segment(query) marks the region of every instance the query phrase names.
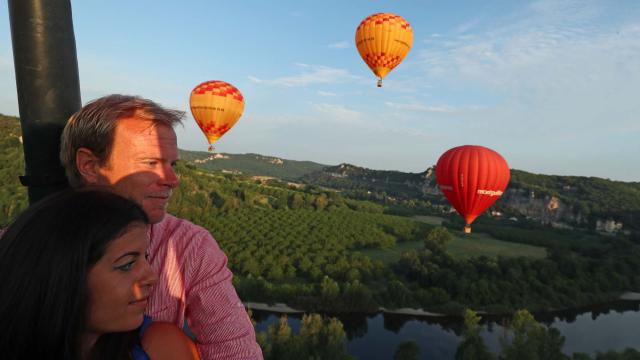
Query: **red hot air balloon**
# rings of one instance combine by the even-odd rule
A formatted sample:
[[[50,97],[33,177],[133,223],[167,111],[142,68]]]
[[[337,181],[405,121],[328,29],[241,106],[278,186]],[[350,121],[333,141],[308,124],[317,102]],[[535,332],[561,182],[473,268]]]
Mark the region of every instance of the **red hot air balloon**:
[[[507,163],[503,157],[495,151],[485,147],[473,145],[464,145],[447,150],[439,159],[436,166],[436,180],[441,190],[450,203],[466,221],[465,233],[471,233],[471,223],[503,194],[508,184],[510,176],[510,171]]]

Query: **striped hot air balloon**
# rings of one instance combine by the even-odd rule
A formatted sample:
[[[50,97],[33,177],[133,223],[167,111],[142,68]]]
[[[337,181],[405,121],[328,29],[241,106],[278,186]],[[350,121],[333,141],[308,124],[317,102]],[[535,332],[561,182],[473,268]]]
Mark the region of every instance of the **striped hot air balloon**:
[[[242,115],[244,108],[244,100],[242,95],[238,89],[232,85],[223,81],[215,80],[202,82],[192,90],[190,97],[190,107],[193,116],[198,125],[207,138],[210,145],[209,152],[214,150],[213,144],[232,127],[233,127]]]
[[[376,13],[364,19],[357,28],[355,36],[355,40],[357,48],[362,58],[375,75],[379,77],[378,83],[378,87],[381,87],[383,78],[403,60],[412,46],[413,40],[413,32],[409,23],[403,18],[397,15],[390,13]]]
[[[510,171],[507,163],[503,157],[495,151],[485,147],[473,145],[464,145],[447,150],[439,159],[436,165],[436,180],[442,192],[450,203],[465,220],[466,224],[465,229],[466,234],[471,232],[471,223],[500,197],[507,187],[510,176]]]

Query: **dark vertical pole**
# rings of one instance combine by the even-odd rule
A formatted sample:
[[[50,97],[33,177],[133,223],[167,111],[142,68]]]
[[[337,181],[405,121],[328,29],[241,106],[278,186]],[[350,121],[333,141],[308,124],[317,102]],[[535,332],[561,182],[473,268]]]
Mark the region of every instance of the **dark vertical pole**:
[[[32,203],[49,194],[62,189],[68,186],[59,158],[60,135],[67,120],[81,105],[77,59],[70,0],[8,0],[18,98],[26,166],[25,175],[21,177],[22,184],[28,187],[29,201]]]

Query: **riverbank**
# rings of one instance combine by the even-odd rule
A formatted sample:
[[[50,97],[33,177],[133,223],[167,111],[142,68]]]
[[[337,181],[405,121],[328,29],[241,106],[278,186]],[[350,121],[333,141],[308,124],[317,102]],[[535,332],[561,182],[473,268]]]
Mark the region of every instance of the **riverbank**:
[[[627,293],[623,293],[620,297],[620,300],[636,301],[640,301],[640,293],[632,292],[625,292]]]
[[[256,310],[267,311],[284,314],[299,314],[309,312],[304,310],[295,309],[283,303],[276,303],[272,305],[266,303],[250,302],[245,302],[244,304],[247,309]],[[448,316],[444,314],[426,311],[422,309],[405,308],[391,309],[387,309],[383,307],[379,307],[378,313],[382,313],[417,316],[429,316],[433,317],[442,316]]]
[[[272,305],[266,303],[252,302],[245,302],[244,304],[247,309],[273,312],[283,314],[300,314],[307,313],[310,311],[297,309],[291,307],[283,303],[276,303]],[[388,309],[380,307],[377,312],[378,313],[401,315],[436,317],[440,317],[451,316],[451,314],[447,314],[428,311],[421,309],[408,308]],[[617,299],[624,301],[640,301],[640,293],[634,292],[624,292]],[[477,311],[478,314],[483,315],[505,315],[503,314],[492,314],[482,311]],[[567,309],[558,309],[554,311],[563,311]]]
[[[307,311],[294,309],[285,304],[281,303],[277,303],[270,305],[265,303],[249,302],[245,302],[244,304],[247,309],[254,310],[268,311],[277,313],[286,314],[297,314],[304,313]]]

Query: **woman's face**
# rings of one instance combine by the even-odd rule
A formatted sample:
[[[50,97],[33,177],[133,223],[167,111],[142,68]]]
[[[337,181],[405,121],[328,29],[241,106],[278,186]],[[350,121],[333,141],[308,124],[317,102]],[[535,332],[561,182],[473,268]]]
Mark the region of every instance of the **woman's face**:
[[[146,225],[137,223],[130,226],[124,234],[111,242],[108,246],[103,257],[92,267],[88,274],[89,308],[87,331],[99,334],[110,332],[119,332],[132,330],[141,325],[151,288],[157,282],[157,277],[150,267],[145,255],[149,244],[149,237]]]

